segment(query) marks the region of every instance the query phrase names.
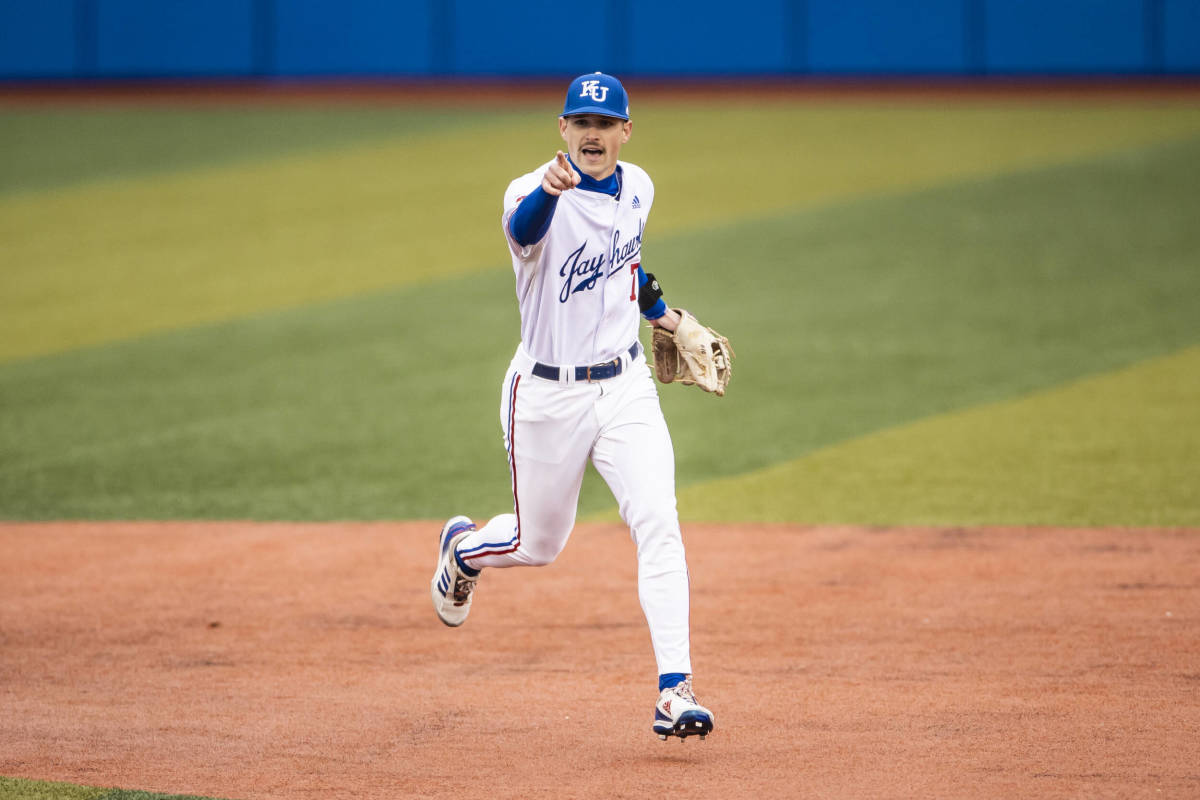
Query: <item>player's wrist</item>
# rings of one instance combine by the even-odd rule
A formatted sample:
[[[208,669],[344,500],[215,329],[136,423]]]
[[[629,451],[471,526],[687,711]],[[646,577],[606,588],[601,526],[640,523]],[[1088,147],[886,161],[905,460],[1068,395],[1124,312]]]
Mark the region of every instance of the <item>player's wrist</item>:
[[[660,298],[655,301],[654,305],[642,312],[643,317],[649,322],[654,323],[665,315],[668,310],[664,300]]]
[[[654,319],[649,320],[651,324],[664,329],[670,332],[674,332],[677,328],[681,319],[680,313],[677,310],[667,307],[662,315]]]

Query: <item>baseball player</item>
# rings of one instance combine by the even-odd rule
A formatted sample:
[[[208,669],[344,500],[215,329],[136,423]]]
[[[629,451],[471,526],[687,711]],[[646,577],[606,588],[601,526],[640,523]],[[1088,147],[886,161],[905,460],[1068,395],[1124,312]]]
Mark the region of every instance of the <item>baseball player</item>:
[[[511,474],[513,512],[493,517],[480,528],[464,515],[451,518],[440,532],[437,567],[430,587],[437,615],[449,627],[464,623],[482,569],[546,565],[556,558],[572,532],[583,475],[589,458],[608,484],[637,547],[639,597],[649,628],[660,679],[652,729],[662,738],[709,734],[714,728],[714,714],[698,702],[692,689],[689,631],[689,579],[676,507],[673,447],[653,380],[638,338],[639,313],[661,332],[665,348],[678,344],[657,366],[660,378],[704,384],[706,368],[722,394],[729,375],[729,361],[711,353],[729,345],[685,312],[666,308],[657,282],[640,267],[642,238],[656,190],[645,170],[618,158],[632,131],[626,90],[616,78],[599,72],[578,77],[569,85],[558,127],[565,146],[550,162],[511,182],[504,196],[503,229],[511,254],[521,321],[521,340],[501,386],[500,418]],[[698,344],[677,340],[682,328],[690,329]]]

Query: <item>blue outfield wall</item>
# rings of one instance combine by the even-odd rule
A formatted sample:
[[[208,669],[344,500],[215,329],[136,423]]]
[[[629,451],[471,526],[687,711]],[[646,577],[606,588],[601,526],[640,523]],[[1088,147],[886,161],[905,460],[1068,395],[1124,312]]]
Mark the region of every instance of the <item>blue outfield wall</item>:
[[[334,5],[326,0],[277,0],[272,3],[259,2],[268,36],[258,42],[261,52],[256,53],[257,72],[264,74],[306,76],[332,74],[421,75],[431,72],[435,51],[432,31],[434,24],[434,3],[398,3],[391,0],[349,0],[336,4],[337,13],[330,11]]]
[[[581,12],[548,0],[497,3],[492,0],[0,0],[0,79],[64,79],[352,76],[361,77],[561,76],[596,69],[638,76],[729,75],[1145,75],[1200,74],[1200,0],[740,0],[733,4],[702,0],[683,5],[663,0],[598,0]]]
[[[1005,0],[986,5],[984,23],[988,65],[999,72],[1027,72],[1043,70],[1057,72],[1092,70],[1121,73],[1148,71],[1155,58],[1151,51],[1151,22],[1148,8],[1162,6],[1139,0],[1058,0],[1052,4],[1041,0]]]
[[[105,0],[97,3],[86,17],[95,27],[93,67],[98,74],[153,74],[157,73],[211,76],[247,73],[253,69],[253,5],[239,0],[204,0],[200,2],[147,2],[143,0]]]
[[[893,72],[959,74],[976,72],[975,50],[977,46],[969,24],[976,10],[972,4],[961,0],[921,0],[917,2],[868,2],[864,0],[808,0],[807,7],[806,65],[817,74]]]
[[[78,5],[75,0],[47,0],[24,2],[13,0],[0,0],[0,74],[6,77],[67,76],[77,75],[80,65],[77,30],[81,24],[78,14]]]
[[[1162,29],[1162,53],[1163,63],[1168,71],[1200,73],[1200,0],[1164,0],[1164,23]]]

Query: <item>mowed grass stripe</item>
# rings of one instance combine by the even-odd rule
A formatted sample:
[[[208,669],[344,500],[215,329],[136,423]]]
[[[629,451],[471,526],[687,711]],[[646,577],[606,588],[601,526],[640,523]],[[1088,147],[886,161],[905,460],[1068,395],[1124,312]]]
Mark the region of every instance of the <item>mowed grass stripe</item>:
[[[478,115],[432,132],[218,167],[103,181],[0,198],[0,281],[0,360],[28,357],[266,311],[480,271],[507,269],[499,226],[501,195],[509,180],[551,154],[558,143],[552,110],[544,115]],[[647,258],[656,257],[661,238],[877,192],[889,192],[1089,155],[1200,131],[1200,110],[1182,106],[1047,105],[955,108],[796,104],[712,109],[664,103],[641,109],[626,156],[651,168],[658,185],[658,200],[648,233]],[[739,257],[737,248],[708,256],[728,264]],[[221,137],[222,125],[212,124],[208,135]]]
[[[1200,141],[1196,140],[1073,165],[893,198],[868,200],[675,241],[660,274],[672,301],[691,308],[731,338],[738,355],[730,392],[722,400],[670,386],[659,392],[677,438],[681,482],[734,475],[792,459],[818,448],[936,414],[1006,399],[1180,349],[1200,342],[1200,229]],[[705,255],[735,248],[750,274],[722,269]],[[678,431],[704,431],[680,441]]]
[[[1200,342],[1197,206],[1199,140],[1120,154],[1087,163],[887,198],[877,198],[659,241],[655,250],[669,297],[731,335],[739,354],[733,387],[723,400],[680,386],[660,392],[673,430],[680,486],[755,471],[847,440],[942,413],[1012,398]],[[320,519],[437,518],[454,510],[488,514],[511,506],[498,418],[499,382],[518,336],[510,274],[492,271],[13,364],[0,370],[0,518],[192,518]],[[611,497],[598,481],[589,479],[582,498],[585,513],[611,508]],[[737,251],[754,274],[732,273],[711,254]],[[730,494],[728,515],[739,514],[738,498]]]
[[[318,151],[372,140],[395,139],[444,128],[468,126],[477,113],[465,109],[406,107],[228,107],[112,106],[100,104],[90,107],[0,108],[0,195],[57,189],[83,183],[152,175],[202,167],[227,165],[302,152]]]
[[[1094,158],[1107,152],[1193,136],[1200,132],[1200,109],[1185,105],[1065,103],[934,104],[917,102],[819,103],[759,107],[747,102],[727,104],[670,104],[636,109],[633,139],[628,146],[631,159],[649,168],[658,188],[652,222],[655,234],[700,230],[790,211],[806,210],[870,194],[901,193],[967,179]]]
[[[128,179],[0,201],[0,239],[7,243],[3,272],[6,291],[0,300],[0,358],[29,356],[208,322],[461,273],[504,255],[499,230],[500,201],[496,189],[506,178],[496,164],[463,165],[462,153],[495,136],[486,125],[398,141],[143,179]]]
[[[266,520],[428,518],[439,503],[494,506],[509,503],[507,472],[499,432],[499,384],[517,339],[510,277],[495,272],[483,280],[463,278],[256,316],[8,365],[0,373],[0,519],[242,518]]]
[[[1015,400],[951,413],[880,432],[747,475],[689,486],[677,498],[684,519],[902,525],[1022,525],[1164,527],[1200,528],[1200,347]]]

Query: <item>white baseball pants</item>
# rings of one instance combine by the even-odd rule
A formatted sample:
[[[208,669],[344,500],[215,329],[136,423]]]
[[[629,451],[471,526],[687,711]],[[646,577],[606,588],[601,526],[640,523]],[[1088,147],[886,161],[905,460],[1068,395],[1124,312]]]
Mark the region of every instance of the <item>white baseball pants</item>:
[[[575,382],[572,369],[561,369],[558,383],[531,374],[534,360],[519,347],[504,380],[500,411],[513,488],[514,513],[498,515],[460,542],[457,550],[466,565],[476,568],[549,565],[563,549],[575,524],[578,498],[589,457],[616,497],[621,517],[629,527],[637,552],[639,599],[648,624],[659,673],[691,673],[689,630],[689,581],[676,504],[673,447],[649,368],[643,354],[632,360],[625,353],[622,374],[597,382]]]

